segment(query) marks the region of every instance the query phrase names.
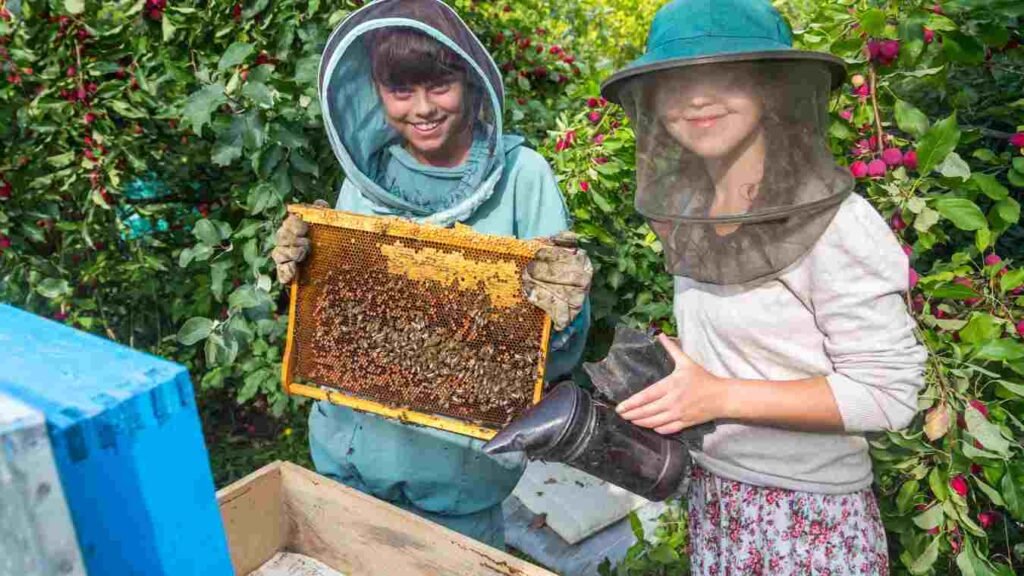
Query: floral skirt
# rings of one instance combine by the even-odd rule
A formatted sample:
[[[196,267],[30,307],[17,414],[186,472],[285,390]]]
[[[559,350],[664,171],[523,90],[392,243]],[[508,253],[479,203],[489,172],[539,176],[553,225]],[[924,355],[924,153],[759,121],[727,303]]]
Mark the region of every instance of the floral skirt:
[[[885,534],[874,495],[869,489],[850,494],[830,495],[759,487],[721,478],[699,467],[694,467],[688,494],[689,527],[692,574],[712,576],[767,575],[773,576],[808,575],[885,575],[889,574]]]

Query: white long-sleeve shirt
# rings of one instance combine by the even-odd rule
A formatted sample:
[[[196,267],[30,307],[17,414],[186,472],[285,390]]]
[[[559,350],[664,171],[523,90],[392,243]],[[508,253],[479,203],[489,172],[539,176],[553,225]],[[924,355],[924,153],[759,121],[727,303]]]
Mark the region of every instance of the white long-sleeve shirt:
[[[723,477],[755,485],[829,494],[846,493],[869,487],[873,475],[864,432],[905,428],[917,410],[917,397],[922,385],[927,352],[918,341],[903,297],[908,288],[908,259],[882,218],[865,199],[853,193],[842,205],[829,227],[806,256],[776,279],[753,287],[711,285],[676,276],[674,305],[683,351],[710,372],[721,377],[780,381],[826,376],[844,423],[845,433],[811,433],[722,421],[693,456],[700,465]]]

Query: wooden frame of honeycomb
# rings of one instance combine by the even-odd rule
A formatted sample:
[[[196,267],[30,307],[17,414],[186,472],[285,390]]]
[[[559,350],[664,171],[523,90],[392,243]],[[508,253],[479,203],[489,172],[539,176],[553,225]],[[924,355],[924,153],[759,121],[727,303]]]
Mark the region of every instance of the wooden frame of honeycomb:
[[[543,243],[478,233],[466,226],[445,228],[388,217],[367,216],[297,204],[287,209],[309,224],[310,253],[292,283],[289,322],[282,377],[285,393],[325,400],[367,412],[482,439],[489,439],[506,423],[540,399],[551,324],[546,314],[523,298],[521,272]]]

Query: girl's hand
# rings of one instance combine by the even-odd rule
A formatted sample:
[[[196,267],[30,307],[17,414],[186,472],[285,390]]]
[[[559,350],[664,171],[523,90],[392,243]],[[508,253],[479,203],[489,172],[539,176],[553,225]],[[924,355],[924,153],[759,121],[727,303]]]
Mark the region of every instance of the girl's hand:
[[[690,427],[722,417],[726,385],[726,381],[713,375],[688,357],[675,341],[662,334],[658,338],[675,362],[675,370],[668,376],[620,403],[616,409],[621,417],[641,427],[652,428],[659,434],[671,434]]]

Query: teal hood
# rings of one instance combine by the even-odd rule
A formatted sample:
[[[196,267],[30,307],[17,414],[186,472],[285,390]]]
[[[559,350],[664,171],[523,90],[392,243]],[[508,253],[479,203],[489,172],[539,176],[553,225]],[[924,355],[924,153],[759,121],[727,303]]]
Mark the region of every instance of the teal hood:
[[[332,32],[321,58],[318,87],[321,107],[330,144],[350,183],[371,203],[376,213],[400,216],[428,223],[447,225],[468,219],[492,195],[505,167],[506,153],[522,142],[521,138],[502,135],[502,116],[504,93],[499,70],[486,50],[453,9],[438,0],[378,0],[352,13]],[[438,169],[422,166],[402,151],[402,138],[388,123],[372,78],[367,33],[387,27],[411,28],[431,37],[465,60],[467,70],[473,75],[482,103],[474,128],[476,135],[468,164],[455,169],[453,174],[440,174]],[[404,186],[395,186],[395,170],[408,170],[416,177],[405,180]],[[445,195],[443,199],[429,198],[430,194]],[[438,185],[430,185],[433,177]]]

